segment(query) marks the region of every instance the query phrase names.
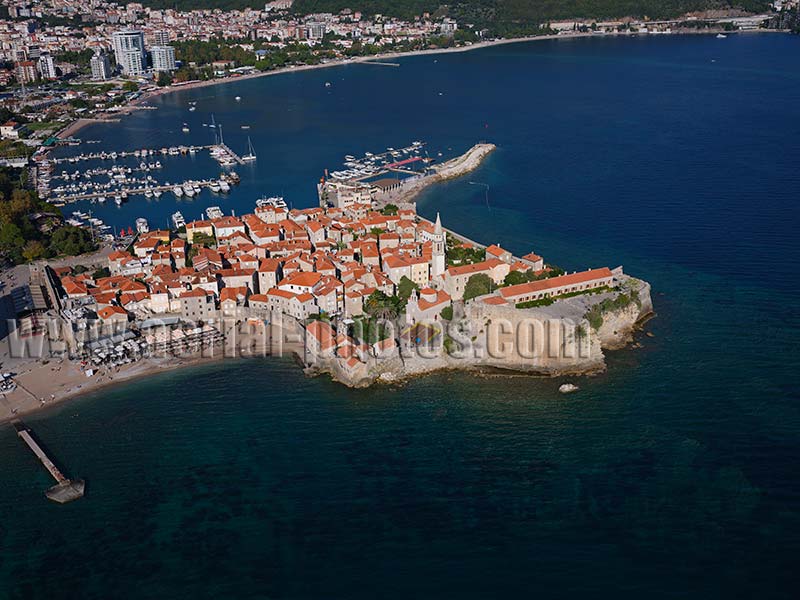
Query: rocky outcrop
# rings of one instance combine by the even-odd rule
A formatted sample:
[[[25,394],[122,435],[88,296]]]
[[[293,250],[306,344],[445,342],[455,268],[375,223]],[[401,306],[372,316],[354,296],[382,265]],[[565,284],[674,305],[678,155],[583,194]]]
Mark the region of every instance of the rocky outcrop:
[[[649,283],[620,274],[617,278],[618,287],[614,291],[563,299],[550,306],[530,309],[491,305],[481,302],[472,302],[464,306],[464,318],[456,322],[433,323],[428,326],[439,329],[430,335],[430,342],[426,344],[404,344],[390,355],[382,357],[371,356],[354,370],[347,369],[343,361],[331,358],[317,361],[306,370],[310,374],[328,373],[336,380],[353,387],[365,387],[378,382],[391,383],[441,370],[510,371],[545,376],[581,375],[598,373],[605,369],[605,350],[619,349],[630,342],[639,324],[653,312]]]
[[[602,315],[602,324],[597,330],[597,335],[604,350],[616,350],[624,347],[632,341],[634,333],[643,321],[653,314],[653,309],[650,291],[650,284],[637,279],[629,278],[630,290],[627,294],[632,294],[630,303],[620,308],[606,310]]]
[[[480,143],[475,145],[464,154],[434,167],[435,174],[432,182],[441,181],[460,177],[474,170],[480,166],[485,157],[496,149],[496,145],[489,143]]]

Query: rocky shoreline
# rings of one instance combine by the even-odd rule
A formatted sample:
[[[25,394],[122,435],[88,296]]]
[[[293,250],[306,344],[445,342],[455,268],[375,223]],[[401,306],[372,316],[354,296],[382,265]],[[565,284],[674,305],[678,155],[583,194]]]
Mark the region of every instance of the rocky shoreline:
[[[622,349],[634,342],[634,335],[654,314],[650,283],[624,275],[624,290],[564,299],[550,306],[528,309],[492,306],[473,301],[461,307],[464,315],[457,328],[466,324],[473,330],[459,340],[461,347],[455,350],[444,342],[456,320],[444,328],[441,341],[426,347],[423,353],[401,347],[396,355],[381,358],[374,356],[369,359],[364,370],[353,373],[346,371],[337,359],[317,360],[307,365],[304,372],[310,376],[326,375],[348,387],[363,388],[378,384],[394,384],[440,371],[462,371],[480,374],[498,374],[552,377],[596,375],[606,370],[605,352]],[[625,305],[602,312],[602,324],[593,327],[586,316],[593,307],[600,306],[605,301],[619,298],[624,293],[636,298]],[[506,339],[506,347],[503,351],[494,345],[492,326],[502,325],[507,333],[517,332]],[[536,328],[540,325],[546,339],[540,340],[537,348],[532,336],[527,340],[522,328]]]

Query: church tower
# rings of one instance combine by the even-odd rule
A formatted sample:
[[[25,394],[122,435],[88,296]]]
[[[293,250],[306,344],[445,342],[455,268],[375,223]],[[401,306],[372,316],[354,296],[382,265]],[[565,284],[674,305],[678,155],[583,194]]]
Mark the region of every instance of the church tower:
[[[446,264],[445,254],[446,246],[446,238],[442,227],[439,213],[437,211],[437,216],[434,228],[434,233],[432,237],[432,264],[431,275],[432,279],[436,279],[444,273]]]

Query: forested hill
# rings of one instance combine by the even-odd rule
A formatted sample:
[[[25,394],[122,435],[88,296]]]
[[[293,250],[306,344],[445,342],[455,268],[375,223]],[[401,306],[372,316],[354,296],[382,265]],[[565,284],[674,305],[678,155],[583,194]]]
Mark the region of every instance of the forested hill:
[[[760,12],[768,10],[768,2],[761,0],[453,0],[449,1],[435,0],[295,0],[292,12],[299,14],[309,14],[321,12],[337,13],[343,9],[348,8],[366,13],[408,18],[427,12],[445,14],[466,19],[472,22],[485,24],[498,23],[536,24],[554,20],[575,17],[600,19],[625,16],[659,18],[673,17],[691,11],[718,9],[740,8],[749,12]],[[143,5],[158,8],[176,8],[180,10],[220,8],[225,10],[247,8],[262,8],[265,0],[140,0]]]
[[[659,18],[674,17],[691,11],[736,8],[754,12],[768,10],[768,2],[760,0],[555,0],[468,0],[443,3],[436,0],[295,0],[293,11],[302,14],[321,12],[337,12],[345,8],[350,8],[370,14],[380,14],[404,17],[411,17],[426,12],[436,12],[444,3],[450,6],[450,13],[479,15],[491,20],[536,23],[573,17],[592,18],[605,18],[625,16]]]

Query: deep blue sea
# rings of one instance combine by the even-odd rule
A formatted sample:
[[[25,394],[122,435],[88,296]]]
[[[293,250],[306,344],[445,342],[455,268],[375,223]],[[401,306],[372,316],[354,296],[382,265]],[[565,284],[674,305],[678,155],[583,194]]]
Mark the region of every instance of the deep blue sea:
[[[207,124],[213,112],[231,146],[244,151],[249,132],[259,157],[227,200],[205,194],[179,206],[188,220],[211,204],[242,213],[261,195],[281,194],[297,208],[316,205],[315,183],[325,167],[337,168],[345,156],[426,139],[430,151],[451,156],[485,138],[499,148],[472,176],[428,190],[419,200],[419,211],[470,237],[521,252],[533,250],[566,269],[624,265],[627,272],[652,282],[656,311],[639,348],[609,353],[607,374],[575,380],[582,390],[570,396],[558,395],[559,380],[439,374],[398,386],[352,391],[323,378],[307,380],[290,358],[228,362],[160,375],[69,402],[27,421],[70,474],[87,478],[89,494],[80,502],[57,507],[43,497],[49,478],[7,425],[0,433],[0,598],[667,598],[796,598],[800,549],[800,275],[800,210],[800,37],[780,34],[537,41],[466,53],[402,58],[400,67],[357,65],[272,77],[171,94],[156,101],[158,109],[80,131],[82,139],[102,139],[94,148],[123,149],[211,141]],[[138,215],[165,222],[177,204],[167,193],[158,203],[134,198],[122,207],[94,207],[108,223],[130,225]],[[218,171],[208,157],[166,159],[165,179],[202,178]]]

